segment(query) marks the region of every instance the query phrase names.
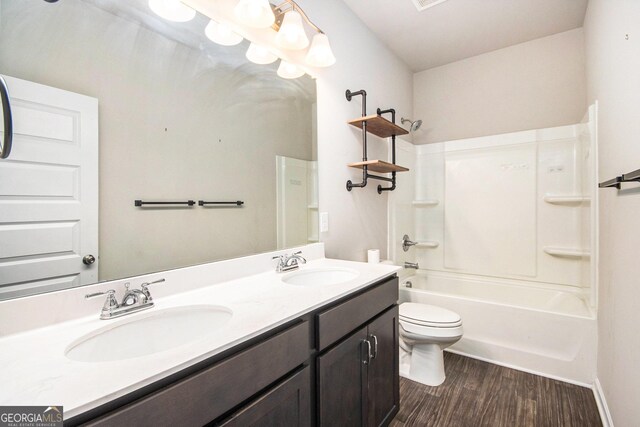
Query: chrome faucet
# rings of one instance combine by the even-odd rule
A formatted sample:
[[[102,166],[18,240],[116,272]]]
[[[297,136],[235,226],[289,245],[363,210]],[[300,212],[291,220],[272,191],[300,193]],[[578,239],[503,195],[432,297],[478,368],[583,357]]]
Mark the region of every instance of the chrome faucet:
[[[139,289],[130,289],[130,283],[126,282],[124,286],[125,286],[125,293],[121,302],[120,307],[128,307],[135,306],[147,303],[147,298],[145,294]]]
[[[273,259],[279,259],[278,263],[276,267],[276,272],[279,273],[294,270],[299,268],[299,264],[306,264],[306,259],[301,256],[302,251],[298,251],[290,255],[285,254],[278,256],[274,256]]]
[[[419,267],[418,263],[404,262],[404,268],[419,269]]]
[[[148,288],[149,285],[165,282],[165,279],[160,279],[152,282],[146,282],[141,285],[141,289],[130,289],[130,282],[125,283],[125,293],[120,304],[115,297],[116,291],[112,289],[104,292],[99,292],[85,295],[86,300],[103,295],[107,295],[107,299],[105,302],[101,311],[100,319],[107,320],[153,307],[154,303]]]

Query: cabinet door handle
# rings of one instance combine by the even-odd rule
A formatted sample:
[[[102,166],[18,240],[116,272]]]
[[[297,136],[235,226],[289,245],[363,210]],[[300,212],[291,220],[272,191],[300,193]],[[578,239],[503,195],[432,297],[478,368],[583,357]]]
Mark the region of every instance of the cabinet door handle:
[[[373,346],[373,352],[372,359],[376,359],[378,354],[378,341],[377,336],[373,335],[369,336],[372,338],[374,343]]]
[[[367,365],[371,362],[372,356],[372,348],[371,343],[369,340],[363,339],[362,344],[366,346],[366,352],[365,356],[363,360],[363,364]]]

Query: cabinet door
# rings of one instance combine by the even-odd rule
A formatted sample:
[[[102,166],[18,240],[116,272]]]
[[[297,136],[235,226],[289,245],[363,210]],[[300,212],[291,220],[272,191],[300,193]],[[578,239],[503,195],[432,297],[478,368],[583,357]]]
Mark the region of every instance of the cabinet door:
[[[375,426],[388,425],[399,410],[399,365],[398,334],[398,307],[396,306],[371,322],[368,327],[368,338],[373,347],[373,358],[368,366],[368,385],[367,416],[367,426]]]
[[[336,346],[317,358],[318,396],[318,420],[320,426],[339,427],[363,426],[365,421],[363,417],[366,403],[366,367],[364,363],[366,350],[367,328],[364,327]]]
[[[258,398],[235,414],[221,425],[225,427],[249,427],[253,426],[268,427],[279,427],[283,426],[292,427],[306,427],[311,425],[310,412],[310,369],[307,367]]]

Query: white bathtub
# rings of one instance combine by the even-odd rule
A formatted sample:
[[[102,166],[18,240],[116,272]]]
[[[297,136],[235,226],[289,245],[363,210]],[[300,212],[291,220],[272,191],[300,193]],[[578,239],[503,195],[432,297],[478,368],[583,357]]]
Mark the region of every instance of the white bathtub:
[[[449,351],[534,373],[586,386],[592,386],[596,367],[596,321],[590,309],[579,293],[565,292],[554,289],[532,288],[484,278],[476,279],[445,273],[421,272],[400,280],[400,301],[424,303],[440,306],[457,312],[463,319],[464,336]],[[411,282],[411,289],[406,286],[407,281]]]

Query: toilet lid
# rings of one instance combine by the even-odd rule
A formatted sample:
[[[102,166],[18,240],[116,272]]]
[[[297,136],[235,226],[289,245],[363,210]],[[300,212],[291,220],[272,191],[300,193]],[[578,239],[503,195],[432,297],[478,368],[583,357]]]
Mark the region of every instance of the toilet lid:
[[[452,327],[461,325],[461,317],[455,312],[439,307],[431,305],[415,303],[401,303],[399,311],[399,317],[403,321],[419,325],[438,327]]]

